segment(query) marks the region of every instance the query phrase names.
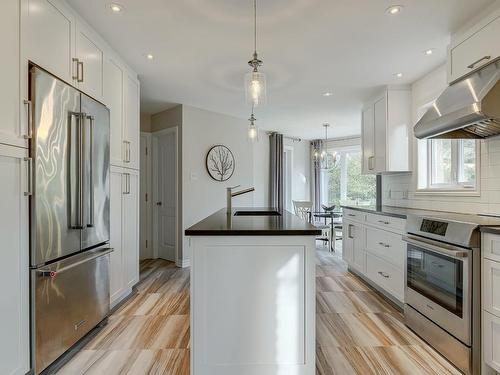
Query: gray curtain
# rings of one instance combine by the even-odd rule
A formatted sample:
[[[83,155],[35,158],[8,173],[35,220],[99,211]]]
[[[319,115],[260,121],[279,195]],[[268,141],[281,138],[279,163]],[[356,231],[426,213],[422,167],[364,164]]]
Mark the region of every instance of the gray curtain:
[[[270,135],[270,206],[281,211],[284,207],[284,190],[283,167],[283,134],[274,133]]]
[[[314,150],[321,150],[322,142],[321,140],[315,140],[311,142],[311,150],[313,177],[313,208],[315,212],[321,212],[321,190],[320,171],[321,171],[319,159],[316,160],[314,157]]]

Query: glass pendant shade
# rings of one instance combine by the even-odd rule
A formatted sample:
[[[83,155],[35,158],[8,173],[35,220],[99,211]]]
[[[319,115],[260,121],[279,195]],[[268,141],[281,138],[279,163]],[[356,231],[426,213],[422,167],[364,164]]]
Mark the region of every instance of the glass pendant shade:
[[[258,141],[259,132],[258,128],[254,125],[250,125],[248,128],[248,138],[251,142],[255,142]]]
[[[252,105],[256,107],[260,106],[266,103],[267,96],[266,95],[266,78],[265,74],[255,70],[245,75],[245,85],[246,99],[247,103]]]
[[[248,139],[252,142],[257,142],[259,138],[259,130],[257,126],[255,124],[256,119],[253,113],[249,119],[250,125],[249,123],[248,131],[247,136],[248,134]]]

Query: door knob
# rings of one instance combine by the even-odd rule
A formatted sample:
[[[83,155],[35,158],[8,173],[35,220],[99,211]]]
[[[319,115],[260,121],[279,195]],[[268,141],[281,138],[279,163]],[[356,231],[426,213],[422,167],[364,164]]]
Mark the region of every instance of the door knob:
[[[157,207],[158,206],[161,206],[162,204],[162,202],[160,201],[158,202],[156,202]]]

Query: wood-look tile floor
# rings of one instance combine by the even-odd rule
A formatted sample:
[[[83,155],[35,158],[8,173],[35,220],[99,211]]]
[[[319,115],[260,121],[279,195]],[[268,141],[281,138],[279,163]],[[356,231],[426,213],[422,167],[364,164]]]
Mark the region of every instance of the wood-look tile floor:
[[[320,247],[317,252],[317,320],[316,375],[323,375],[404,375],[459,375],[459,372],[404,326],[402,314],[395,309],[357,277],[349,273],[345,264],[338,254],[333,254]],[[105,375],[124,374],[137,375],[150,374],[189,375],[189,269],[177,269],[173,263],[160,260],[141,261],[141,280],[137,287],[139,292],[110,316],[108,325],[91,340],[58,374],[101,374]]]

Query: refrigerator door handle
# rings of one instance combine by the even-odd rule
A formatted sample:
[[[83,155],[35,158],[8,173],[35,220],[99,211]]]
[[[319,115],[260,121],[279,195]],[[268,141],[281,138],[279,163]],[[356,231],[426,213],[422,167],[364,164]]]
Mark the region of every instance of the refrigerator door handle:
[[[89,167],[89,183],[88,181],[89,193],[88,195],[89,199],[89,217],[87,227],[94,227],[94,194],[93,157],[94,149],[93,151],[94,139],[94,124],[95,120],[94,116],[89,115],[87,118],[89,121],[89,161],[88,159]]]
[[[52,265],[35,269],[35,272],[40,274],[43,276],[54,278],[59,273],[64,272],[77,266],[85,263],[89,261],[108,254],[114,251],[114,249],[110,247],[106,247],[97,251],[89,251],[85,257],[78,257],[79,259],[74,262],[69,263],[60,268],[54,268]]]
[[[83,177],[85,168],[84,153],[85,147],[84,149],[85,139],[84,141],[85,133],[85,129],[84,129],[86,114],[84,113],[80,113],[79,131],[78,152],[78,183],[79,187],[78,202],[78,212],[79,224],[78,222],[79,229],[84,229],[84,194],[85,182]]]
[[[68,119],[68,148],[69,160],[68,164],[69,182],[69,228],[78,230],[83,229],[83,222],[82,218],[83,214],[82,209],[82,176],[81,172],[82,167],[81,146],[81,124],[82,120],[81,113],[77,112],[69,112]],[[75,179],[74,184],[71,176],[73,166],[72,161],[77,165],[77,170],[75,174],[76,179]],[[74,156],[73,143],[73,137],[75,137],[76,154]],[[73,129],[72,121],[74,117],[76,119],[75,132]],[[75,191],[75,197],[73,195],[73,188]],[[75,198],[75,205],[73,205],[74,199]],[[73,161],[73,155],[75,159]]]

